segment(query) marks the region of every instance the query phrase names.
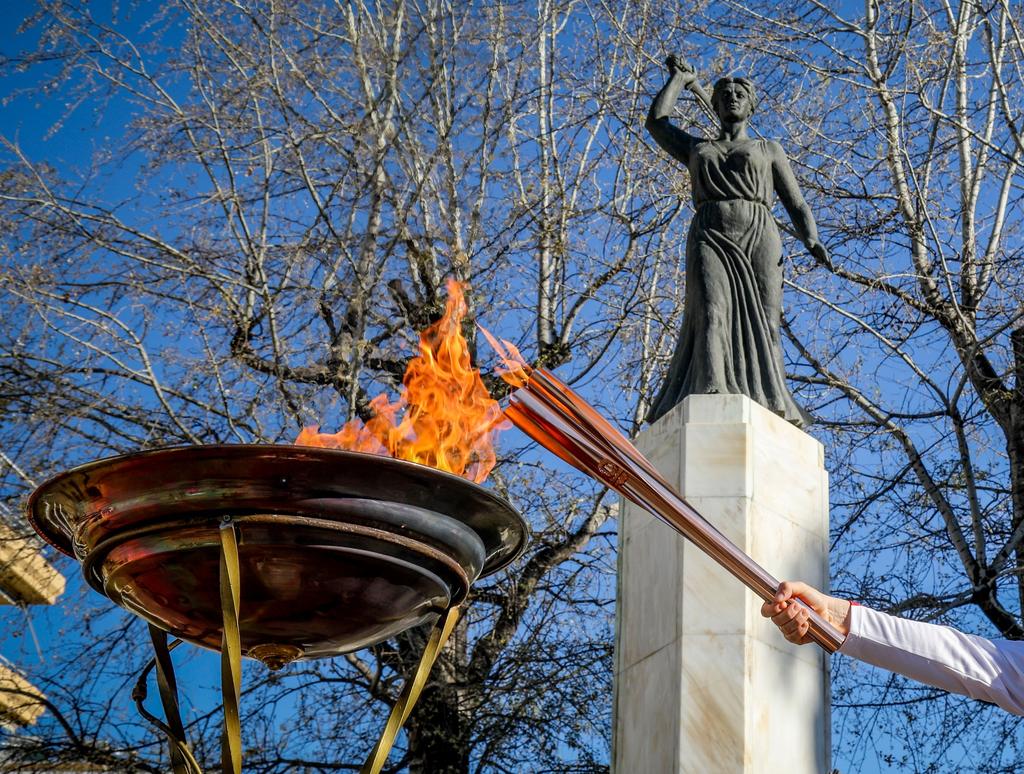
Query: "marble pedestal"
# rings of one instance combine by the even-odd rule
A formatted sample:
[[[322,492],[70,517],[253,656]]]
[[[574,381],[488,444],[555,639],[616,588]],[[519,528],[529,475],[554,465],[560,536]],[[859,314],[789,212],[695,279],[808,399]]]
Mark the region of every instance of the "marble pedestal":
[[[772,624],[759,616],[760,599],[672,529],[630,503],[624,503],[620,527],[613,758],[616,774],[739,773],[821,774],[830,770],[828,658],[815,644],[799,647],[787,643]],[[828,480],[820,442],[742,395],[692,395],[640,436],[637,446],[695,508],[778,579],[799,579],[828,588]]]

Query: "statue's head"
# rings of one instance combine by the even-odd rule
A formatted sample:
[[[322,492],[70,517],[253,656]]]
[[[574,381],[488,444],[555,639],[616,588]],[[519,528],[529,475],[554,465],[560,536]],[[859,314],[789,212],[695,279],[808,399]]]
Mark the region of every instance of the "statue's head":
[[[725,77],[718,80],[714,86],[711,101],[715,112],[722,121],[735,121],[749,118],[755,111],[757,104],[757,99],[753,82],[746,78],[740,77]]]

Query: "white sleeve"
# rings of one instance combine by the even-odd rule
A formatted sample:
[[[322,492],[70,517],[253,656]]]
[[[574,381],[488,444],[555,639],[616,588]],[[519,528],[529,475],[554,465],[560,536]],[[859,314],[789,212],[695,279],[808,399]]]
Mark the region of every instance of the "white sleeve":
[[[850,631],[839,652],[881,668],[901,674],[923,683],[954,693],[963,694],[982,701],[993,703],[1014,714],[1024,715],[1024,641],[990,640],[977,636],[965,634],[952,628],[895,617],[856,604],[852,609]]]

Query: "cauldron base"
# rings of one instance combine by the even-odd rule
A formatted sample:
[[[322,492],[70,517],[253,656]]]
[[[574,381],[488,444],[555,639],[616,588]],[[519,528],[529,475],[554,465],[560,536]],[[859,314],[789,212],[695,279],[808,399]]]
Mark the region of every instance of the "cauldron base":
[[[429,556],[420,556],[418,564],[392,556],[397,547],[384,539],[341,533],[283,516],[262,516],[256,524],[242,516],[232,521],[238,535],[242,599],[239,615],[242,651],[247,655],[275,644],[294,653],[289,660],[337,655],[386,639],[445,610],[465,594],[467,580],[455,569]],[[122,542],[105,555],[101,572],[105,594],[118,604],[172,634],[191,643],[218,650],[222,640],[222,611],[218,594],[220,547],[217,526],[199,527],[192,524],[189,528],[156,532]],[[417,547],[406,539],[401,546],[406,556]]]

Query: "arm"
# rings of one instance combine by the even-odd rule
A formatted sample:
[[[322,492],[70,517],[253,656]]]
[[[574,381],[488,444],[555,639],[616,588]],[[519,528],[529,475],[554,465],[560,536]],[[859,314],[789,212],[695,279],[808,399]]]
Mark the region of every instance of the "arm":
[[[762,615],[769,617],[779,626],[787,640],[801,644],[807,641],[806,612],[788,601],[794,596],[800,597],[810,606],[833,621],[847,637],[839,652],[862,661],[944,690],[995,704],[1012,714],[1024,715],[1024,642],[1002,640],[994,641],[960,632],[952,628],[894,617],[821,593],[804,583],[782,583],[774,600],[762,605]]]
[[[645,123],[645,127],[661,148],[684,164],[688,164],[690,152],[699,139],[677,128],[670,123],[669,118],[683,88],[687,87],[697,79],[694,73],[688,66],[682,64],[674,55],[668,57],[666,62],[670,71],[670,79],[656,96],[651,106]]]
[[[899,618],[864,607],[854,607],[850,634],[838,652],[944,690],[994,704],[1013,714],[1024,715],[1024,642],[1001,640],[995,641],[963,633],[953,628]]]
[[[786,155],[782,148],[777,142],[772,141],[768,143],[772,166],[774,189],[782,202],[799,237],[813,257],[820,263],[830,269],[833,267],[826,248],[819,242],[816,223],[809,207],[803,197]]]

